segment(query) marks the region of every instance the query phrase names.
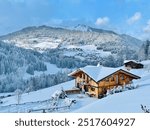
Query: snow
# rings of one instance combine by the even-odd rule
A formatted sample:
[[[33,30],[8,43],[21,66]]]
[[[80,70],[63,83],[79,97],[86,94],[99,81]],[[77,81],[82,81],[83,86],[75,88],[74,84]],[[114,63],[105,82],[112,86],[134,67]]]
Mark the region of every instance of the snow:
[[[68,50],[64,52],[64,55],[69,56],[76,56],[81,53],[82,53],[86,56],[88,54],[95,54],[97,56],[106,57],[112,54],[111,53],[110,51],[97,50],[97,46],[93,45],[79,45],[81,46],[77,45],[65,45],[67,46],[63,45],[65,46],[61,47],[61,49],[65,48],[68,49]],[[79,51],[80,50],[76,51],[78,50],[71,50],[70,52],[70,49],[82,49]]]
[[[82,71],[86,73],[90,76],[96,81],[98,81],[107,76],[117,71],[118,70],[120,69],[106,67],[100,66],[87,66],[83,68],[81,68]]]
[[[106,67],[99,65],[100,66],[96,66],[88,65],[90,66],[86,66],[75,71],[69,74],[70,75],[71,75],[81,70],[82,71],[87,74],[93,79],[97,82],[102,79],[108,76],[109,75],[110,75],[115,72],[119,70],[120,70],[122,69],[119,67],[117,68]],[[131,73],[131,74],[133,73],[128,71],[124,69],[121,70],[123,70],[129,72],[127,73]]]
[[[141,87],[135,90],[130,90],[123,92],[111,95],[108,96],[91,104],[76,111],[73,112],[91,112],[89,113],[95,112],[93,113],[100,112],[110,112],[114,113],[121,112],[129,112],[127,113],[134,112],[142,112],[141,108],[140,107],[141,104],[148,105],[146,106],[150,107],[149,100],[150,102],[150,97],[149,93],[150,89],[150,84],[146,86],[141,86]]]
[[[4,42],[9,43],[15,43],[16,46],[28,49],[39,49],[38,51],[42,52],[42,50],[45,50],[49,48],[53,49],[57,48],[61,41],[61,39],[56,39],[48,37],[40,37],[36,38],[34,37],[30,37],[27,39],[23,37],[23,38],[16,37],[15,39],[5,40],[3,40]]]
[[[58,68],[55,64],[51,64],[47,62],[43,63],[47,66],[47,70],[43,72],[41,71],[34,71],[34,75],[31,75],[27,73],[23,73],[24,75],[23,74],[23,79],[29,79],[31,77],[36,76],[40,76],[42,74],[55,74],[60,71],[63,71],[65,69]]]
[[[0,93],[0,98],[2,96],[6,97],[10,95],[14,95],[14,93]]]
[[[137,72],[141,74],[141,79],[137,80],[134,80],[134,86],[139,85],[139,88],[122,92],[120,93],[116,93],[112,95],[110,95],[106,97],[96,101],[95,102],[90,104],[87,106],[86,106],[72,112],[83,113],[81,112],[93,113],[91,112],[98,113],[117,113],[121,112],[122,113],[134,113],[139,112],[139,113],[143,112],[140,105],[146,105],[149,109],[150,107],[150,93],[149,95],[150,89],[150,72],[147,71],[143,69],[137,69],[133,70],[131,70],[135,73],[137,73]]]
[[[58,47],[59,43],[47,42],[41,42],[39,43],[35,45],[34,44],[34,48],[46,49],[49,48],[54,49]]]
[[[63,92],[60,90],[56,90],[51,96],[52,98],[59,97],[59,95]]]
[[[85,32],[89,32],[87,31],[91,32],[92,32],[92,31],[89,26],[81,24],[76,25],[78,26],[68,28],[68,29],[78,31]]]
[[[67,98],[66,97],[64,101],[65,105],[70,106],[75,99]]]
[[[68,56],[74,56],[79,53],[76,52],[68,51],[67,51],[63,53],[65,54],[63,55]]]
[[[140,62],[143,64],[146,65],[150,65],[150,60],[145,60]]]
[[[2,99],[3,103],[3,104],[0,105],[0,112],[27,112],[32,109],[39,109],[48,108],[50,103],[49,102],[54,93],[59,93],[60,90],[62,90],[62,86],[64,90],[66,90],[74,88],[75,82],[76,81],[72,80],[58,85],[40,90],[28,93],[22,94],[21,98],[20,103],[19,105],[15,105],[17,104],[16,96],[13,96]],[[73,105],[70,109],[64,109],[58,112],[70,112],[79,108],[87,105],[99,99],[94,98],[90,98],[90,97],[84,94],[74,94],[72,95],[68,95],[68,99],[64,100],[62,103],[66,104],[64,105],[70,104],[71,101],[76,100],[77,102],[77,103]]]
[[[139,63],[137,61],[133,60],[124,60],[124,64],[132,61],[132,62]]]
[[[73,80],[71,81],[69,81],[55,86],[47,88],[41,90],[35,91],[28,93],[22,94],[21,98],[21,102],[22,104],[24,103],[33,102],[46,100],[50,99],[51,95],[57,90],[61,90],[63,86],[64,90],[67,90],[73,88],[75,83],[74,83],[75,81]],[[6,98],[1,101],[5,102],[1,105],[4,106],[12,104],[16,104],[16,98],[15,96],[11,96],[11,97]]]
[[[102,112],[109,113],[116,113],[121,112],[126,113],[134,113],[138,112],[139,113],[143,113],[142,109],[141,108],[141,104],[145,106],[149,109],[150,107],[150,93],[149,95],[150,89],[150,71],[146,68],[142,68],[144,69],[133,69],[129,71],[133,73],[141,76],[141,79],[135,80],[133,82],[134,86],[139,86],[138,88],[130,90],[128,90],[110,95],[101,99],[94,98],[90,97],[85,94],[76,94],[68,95],[69,99],[63,100],[65,99],[59,99],[62,101],[63,105],[65,104],[69,104],[71,100],[75,100],[77,104],[72,104],[70,108],[68,109],[64,109],[57,111],[53,111],[56,112],[62,112],[89,113],[104,113]],[[58,91],[62,90],[62,86],[64,90],[72,89],[75,85],[75,82],[76,81],[73,80],[60,84],[47,88],[32,92],[28,93],[25,93],[21,95],[20,105],[16,105],[17,103],[16,96],[7,97],[0,100],[4,102],[0,105],[0,112],[27,112],[31,109],[39,109],[48,108],[49,106],[49,101],[53,94],[57,91]],[[149,63],[147,60],[147,64],[150,64],[150,60]],[[92,73],[96,73],[96,69],[95,71]],[[105,71],[103,71],[103,74],[105,74]],[[122,68],[123,70],[123,67],[119,67]],[[4,94],[1,95],[5,95],[5,92]]]

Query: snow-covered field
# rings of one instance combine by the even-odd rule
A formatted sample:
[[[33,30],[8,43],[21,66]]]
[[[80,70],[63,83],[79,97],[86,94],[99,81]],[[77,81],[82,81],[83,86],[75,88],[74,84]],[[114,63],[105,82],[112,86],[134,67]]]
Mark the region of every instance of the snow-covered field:
[[[54,39],[46,37],[40,38],[35,38],[31,37],[27,39],[19,38],[18,38],[11,40],[3,40],[4,42],[9,43],[15,43],[16,46],[28,49],[38,49],[41,51],[39,52],[43,52],[40,50],[46,50],[44,49],[50,48],[54,49],[57,48],[61,41],[60,39]]]
[[[3,103],[3,104],[0,105],[0,112],[27,112],[32,109],[40,109],[44,108],[45,109],[49,107],[50,105],[50,99],[53,94],[57,90],[61,90],[63,86],[64,91],[65,90],[66,90],[74,88],[75,81],[73,80],[68,82],[67,82],[51,87],[40,90],[33,92],[23,94],[21,97],[20,105],[17,105],[17,101],[16,96],[13,96],[2,99]],[[67,97],[75,99],[78,102],[72,106],[71,109],[64,109],[60,111],[56,111],[59,112],[70,112],[79,108],[87,105],[97,100],[96,98],[91,98],[86,95],[82,94],[72,94],[74,95],[70,95]],[[63,104],[63,100],[65,99],[60,99],[62,103],[62,106],[64,106]]]
[[[54,112],[75,112],[79,113],[84,112],[94,113],[103,112],[127,112],[132,113],[139,112],[143,112],[141,108],[141,104],[145,106],[150,109],[150,73],[149,68],[145,68],[143,69],[131,70],[131,72],[141,76],[141,79],[137,80],[134,81],[134,86],[138,85],[139,87],[135,89],[131,90],[124,91],[120,93],[116,93],[112,95],[108,95],[108,96],[101,99],[92,98],[87,96],[88,95],[80,94],[76,94],[68,95],[68,98],[72,98],[76,100],[76,104],[73,104],[70,108],[53,111]],[[45,109],[50,107],[50,99],[53,94],[56,90],[61,90],[63,86],[64,91],[65,90],[66,90],[74,88],[75,82],[74,80],[67,82],[47,88],[40,90],[28,93],[22,94],[20,102],[20,105],[17,105],[17,103],[16,96],[7,97],[0,100],[4,102],[0,105],[0,112],[27,112],[31,109]],[[64,106],[64,99],[60,99],[61,105],[62,106]]]
[[[47,66],[47,70],[43,72],[41,71],[35,71],[34,75],[31,75],[25,72],[26,71],[25,69],[23,74],[22,72],[23,76],[22,74],[23,79],[29,79],[31,77],[35,76],[39,76],[43,74],[55,74],[60,71],[64,71],[65,69],[58,68],[56,65],[48,63],[48,62],[43,63]]]
[[[77,54],[83,53],[85,56],[86,58],[86,55],[91,54],[95,54],[97,56],[101,55],[99,56],[104,57],[106,57],[112,54],[110,53],[112,52],[108,51],[98,50],[96,46],[94,45],[84,45],[80,46],[74,45],[68,45],[61,47],[64,48],[68,49],[68,50],[64,52],[64,55],[69,56],[80,56]],[[71,50],[69,52],[69,49],[81,49],[83,51],[79,52],[81,51],[77,51],[73,50],[75,51]]]

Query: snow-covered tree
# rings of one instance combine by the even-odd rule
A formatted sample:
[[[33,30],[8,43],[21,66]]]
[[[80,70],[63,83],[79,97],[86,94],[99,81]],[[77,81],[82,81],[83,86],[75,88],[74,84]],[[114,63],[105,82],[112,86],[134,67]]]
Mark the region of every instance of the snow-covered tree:
[[[150,113],[150,109],[147,108],[147,106],[143,106],[141,103],[141,109],[142,109],[144,113]]]
[[[34,67],[31,65],[29,65],[26,71],[28,74],[34,75]]]

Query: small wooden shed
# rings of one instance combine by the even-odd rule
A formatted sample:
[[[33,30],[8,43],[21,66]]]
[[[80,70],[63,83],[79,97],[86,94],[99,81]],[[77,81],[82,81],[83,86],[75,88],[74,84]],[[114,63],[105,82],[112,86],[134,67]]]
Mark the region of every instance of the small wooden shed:
[[[124,65],[128,70],[133,69],[140,69],[144,67],[144,65],[134,60],[126,60],[125,62],[124,60]]]

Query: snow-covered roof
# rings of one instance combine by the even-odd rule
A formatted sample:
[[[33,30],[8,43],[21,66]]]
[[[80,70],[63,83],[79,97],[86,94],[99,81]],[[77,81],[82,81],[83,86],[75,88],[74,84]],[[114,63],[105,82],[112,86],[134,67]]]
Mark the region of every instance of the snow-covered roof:
[[[124,64],[132,61],[132,62],[139,63],[137,61],[133,60],[124,60]]]
[[[79,68],[79,69],[75,71],[68,75],[70,75],[70,76],[80,71],[82,71],[88,75],[94,80],[97,82],[110,75],[116,72],[117,71],[121,70],[133,75],[135,75],[125,70],[120,68],[121,67],[117,68],[106,67],[99,65],[101,66],[93,66],[89,65],[82,68]]]
[[[80,68],[80,70],[81,70],[87,74],[97,82],[98,81],[111,74],[117,71],[118,70],[120,69],[107,67],[99,66],[87,66],[83,68]]]

